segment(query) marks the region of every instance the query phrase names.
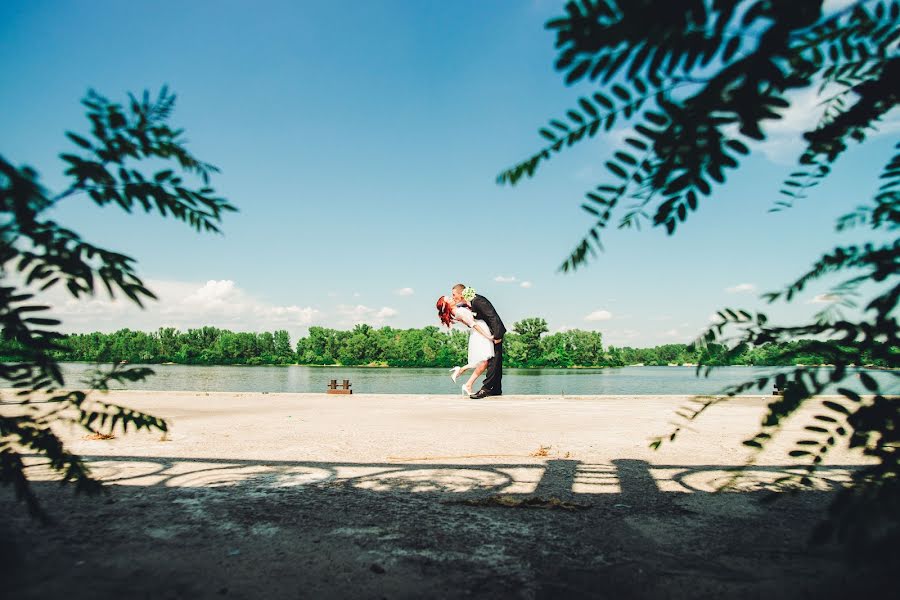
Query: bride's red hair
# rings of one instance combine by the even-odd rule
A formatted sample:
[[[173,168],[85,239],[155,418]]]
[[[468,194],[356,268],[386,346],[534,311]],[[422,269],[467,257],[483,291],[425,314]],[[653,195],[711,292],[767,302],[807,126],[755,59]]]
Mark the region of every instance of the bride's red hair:
[[[451,303],[447,302],[445,296],[441,296],[437,301],[436,306],[438,313],[439,320],[447,327],[451,327],[454,319],[452,309],[453,308]]]

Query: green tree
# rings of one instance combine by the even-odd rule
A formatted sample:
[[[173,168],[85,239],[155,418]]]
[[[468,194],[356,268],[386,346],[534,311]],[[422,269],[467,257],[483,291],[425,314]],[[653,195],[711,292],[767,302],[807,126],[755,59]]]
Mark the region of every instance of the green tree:
[[[538,359],[532,362],[541,366],[559,367],[563,368],[572,366],[574,362],[573,356],[574,348],[569,332],[559,332],[539,339],[540,355]]]
[[[97,491],[101,484],[92,478],[81,458],[69,452],[51,426],[65,420],[96,434],[132,428],[166,430],[164,420],[101,400],[83,391],[62,391],[65,382],[53,354],[65,349],[55,328],[60,322],[47,316],[50,308],[40,303],[42,293],[62,284],[74,298],[94,295],[98,288],[120,293],[138,305],[155,297],[139,278],[131,258],[90,243],[71,230],[47,218],[48,210],[64,201],[72,202],[85,195],[101,207],[113,204],[128,212],[138,208],[180,220],[199,231],[217,231],[223,213],[235,209],[225,200],[215,196],[208,183],[216,168],[197,159],[185,149],[181,131],[167,125],[176,99],[164,88],[156,100],[131,96],[126,108],[90,91],[83,101],[92,130],[86,135],[66,133],[78,149],[62,154],[70,186],[55,195],[39,183],[37,172],[28,167],[16,167],[0,155],[0,279],[0,322],[3,340],[15,340],[22,349],[17,362],[0,364],[0,376],[8,387],[19,388],[14,398],[25,409],[12,416],[0,415],[0,481],[12,484],[18,498],[24,500],[32,514],[46,516],[26,477],[23,453],[42,455],[65,482],[73,482],[78,490]],[[114,368],[98,372],[91,388],[105,390],[110,381],[138,381],[153,373],[147,368]],[[164,168],[150,175],[140,168],[148,163]],[[114,350],[109,346],[98,351],[97,360]],[[184,181],[185,176],[197,180],[196,185]],[[133,352],[137,347],[124,347],[117,350]]]
[[[336,353],[344,365],[373,364],[404,367],[433,367],[461,364],[466,360],[469,333],[454,328],[446,332],[435,328],[398,330],[386,327],[376,330],[367,325],[358,325],[351,332],[311,327],[309,337],[298,340],[296,356],[291,350],[289,333],[284,330],[257,333],[237,332],[206,327],[182,333],[170,327],[149,333],[124,329],[111,333],[72,334],[61,338],[50,356],[59,361],[89,361],[158,363],[171,361],[186,364],[287,364],[297,360],[304,364],[324,364]],[[511,367],[623,366],[629,364],[663,365],[701,362],[706,365],[754,364],[759,365],[819,365],[828,363],[828,353],[810,348],[810,339],[731,348],[715,342],[700,345],[670,344],[647,348],[602,349],[602,333],[596,331],[572,330],[539,336],[539,355],[535,358],[534,337],[541,328],[539,322],[531,336],[530,362],[524,340],[529,338],[512,331],[505,340],[505,364]],[[22,357],[23,347],[17,341],[0,339],[0,355],[14,361]],[[865,354],[860,357],[864,365],[884,363],[884,359]],[[849,347],[829,343],[839,352],[850,352]]]
[[[595,223],[560,267],[564,272],[577,269],[598,252],[603,231],[617,220],[619,227],[635,227],[647,220],[671,234],[710,196],[726,184],[727,171],[736,169],[754,141],[765,139],[767,128],[791,106],[795,90],[813,89],[824,106],[820,121],[803,135],[805,145],[796,170],[786,177],[775,210],[787,209],[830,173],[832,164],[855,142],[861,142],[884,115],[897,106],[900,75],[898,1],[856,1],[828,16],[822,13],[822,0],[690,0],[659,2],[652,0],[581,0],[566,3],[565,14],[546,23],[556,33],[557,67],[569,83],[585,79],[597,83],[599,89],[538,132],[547,144],[527,159],[498,175],[499,183],[515,184],[563,149],[630,121],[623,145],[605,162],[611,178],[587,192],[583,207]],[[791,483],[810,486],[817,466],[831,447],[842,442],[877,460],[853,475],[853,484],[840,494],[816,538],[827,539],[842,518],[856,526],[839,528],[839,537],[845,541],[866,540],[884,520],[893,524],[891,536],[900,537],[896,516],[900,515],[900,402],[884,395],[877,382],[856,367],[866,357],[897,368],[898,324],[894,313],[900,291],[896,276],[900,262],[900,241],[881,241],[900,226],[900,151],[887,160],[873,197],[838,221],[837,230],[865,226],[873,232],[871,243],[842,245],[818,259],[811,268],[784,289],[767,294],[768,301],[790,301],[810,283],[829,275],[848,274],[832,291],[841,304],[850,305],[854,293],[871,293],[859,317],[846,317],[833,308],[812,316],[809,322],[775,328],[764,313],[726,309],[699,340],[730,346],[716,357],[726,363],[748,348],[796,342],[796,346],[770,358],[793,364],[800,356],[823,355],[834,368],[827,378],[801,366],[724,390],[726,399],[744,390],[790,383],[783,398],[773,399],[759,432],[744,443],[760,450],[778,431],[784,419],[830,384],[839,384],[848,377],[857,377],[872,395],[867,400],[841,386],[842,402],[826,402],[827,410],[805,428],[809,434],[791,454],[806,463],[806,473]],[[690,422],[720,400],[711,400],[686,413]],[[680,428],[665,437],[675,439]]]
[[[255,355],[263,361],[270,363],[274,361],[275,355],[275,339],[273,334],[269,332],[261,332],[256,335],[256,351]]]
[[[181,346],[178,331],[174,328],[160,328],[157,332],[157,336],[159,347],[159,353],[158,357],[161,362],[173,362],[179,351]]]
[[[285,330],[278,330],[274,332],[274,353],[277,361],[282,364],[289,363],[294,361],[294,354],[292,350],[289,333]]]
[[[549,331],[546,321],[542,318],[526,318],[514,324],[513,331],[518,334],[521,342],[524,346],[524,360],[527,365],[537,361],[541,354],[541,335]]]
[[[603,356],[603,364],[614,367],[623,366],[627,364],[623,355],[622,349],[611,346],[609,346]]]
[[[603,357],[602,334],[596,331],[572,330],[567,333],[570,339],[571,350],[571,354],[574,364],[581,366],[596,366],[604,364]]]
[[[371,336],[372,328],[364,324],[360,324],[355,326],[349,337],[342,346],[339,356],[341,364],[348,365],[355,365],[364,364],[369,363],[375,353],[373,352]]]

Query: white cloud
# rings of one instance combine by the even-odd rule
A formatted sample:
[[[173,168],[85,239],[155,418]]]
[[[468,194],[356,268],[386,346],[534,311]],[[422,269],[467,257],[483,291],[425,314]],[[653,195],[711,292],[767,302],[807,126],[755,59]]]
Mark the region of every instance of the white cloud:
[[[163,313],[179,313],[186,309],[201,314],[212,314],[235,315],[246,310],[249,299],[236,288],[234,281],[228,280],[209,280],[202,286],[186,296],[176,305],[164,306]]]
[[[204,326],[213,326],[238,331],[271,331],[285,328],[294,337],[300,336],[309,325],[321,321],[322,314],[318,309],[308,306],[271,304],[241,289],[233,280],[209,280],[203,283],[159,280],[148,280],[144,282],[157,296],[159,301],[146,301],[144,310],[125,299],[111,299],[102,292],[94,297],[74,299],[60,286],[42,293],[42,300],[53,306],[53,314],[62,320],[61,330],[67,332],[112,331],[123,328],[147,331],[153,331],[161,327],[175,327],[182,330]]]
[[[397,315],[398,311],[392,308],[388,307],[382,307],[376,314],[376,319],[384,319],[393,317]]]
[[[610,139],[615,141],[617,146],[622,146],[627,138],[637,138],[641,137],[633,127],[627,126],[629,127],[618,127],[614,129],[608,134]]]
[[[618,346],[629,345],[642,336],[639,331],[632,329],[624,329],[622,330],[616,330],[604,331],[603,336],[605,346]]]
[[[767,140],[752,143],[758,149],[772,162],[788,165],[794,165],[805,147],[804,140],[801,134],[816,127],[825,109],[822,101],[833,94],[833,88],[826,88],[820,96],[817,85],[806,89],[796,91],[787,95],[791,106],[781,113],[782,119],[764,121],[763,127]],[[892,134],[900,131],[900,109],[891,109],[880,122],[875,124],[875,129],[866,133],[871,137],[879,135]]]
[[[858,2],[858,0],[824,0],[822,6],[822,14],[827,15],[836,12]]]
[[[725,291],[729,293],[747,293],[756,291],[756,285],[749,283],[740,283],[738,285],[726,288]]]
[[[337,312],[340,317],[340,325],[346,326],[359,324],[363,323],[374,326],[380,326],[384,325],[385,321],[394,317],[399,313],[391,307],[383,307],[379,309],[369,307],[362,305],[338,305]]]
[[[409,287],[406,287],[395,290],[394,293],[399,296],[411,296],[415,293],[413,288]]]
[[[695,337],[696,332],[692,331],[686,332],[690,327],[689,323],[681,323],[679,325],[657,333],[657,335],[667,340],[686,340]]]
[[[766,157],[773,162],[783,164],[794,164],[805,145],[800,133],[813,129],[821,116],[822,110],[816,88],[800,90],[788,96],[791,106],[782,113],[782,118],[777,120],[768,120],[764,122],[763,126],[767,139],[756,144]]]
[[[806,302],[812,304],[824,304],[831,303],[835,302],[839,300],[839,296],[832,294],[819,294],[812,299]]]
[[[596,310],[586,316],[584,320],[591,321],[603,321],[612,319],[612,315],[609,311],[603,310]]]
[[[293,305],[291,306],[258,306],[254,307],[254,314],[260,322],[264,322],[274,324],[292,324],[296,323],[308,325],[316,321],[320,314],[320,311],[311,307],[301,307]]]
[[[519,286],[523,288],[529,288],[533,287],[533,282],[525,280],[521,281],[515,276],[509,275],[510,276],[501,275],[497,275],[494,279],[495,282],[506,284],[509,283],[518,283]]]

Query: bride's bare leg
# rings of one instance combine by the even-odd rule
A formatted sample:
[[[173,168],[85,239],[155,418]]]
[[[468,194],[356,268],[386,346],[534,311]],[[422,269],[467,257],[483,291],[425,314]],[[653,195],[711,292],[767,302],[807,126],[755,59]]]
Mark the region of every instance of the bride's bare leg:
[[[475,368],[476,368],[482,363],[476,363],[472,364],[470,363],[460,367],[459,373],[461,374],[468,370]]]
[[[478,363],[477,363],[471,376],[467,382],[465,386],[469,391],[470,394],[474,383],[478,378],[485,370],[487,365],[487,361],[483,361]]]

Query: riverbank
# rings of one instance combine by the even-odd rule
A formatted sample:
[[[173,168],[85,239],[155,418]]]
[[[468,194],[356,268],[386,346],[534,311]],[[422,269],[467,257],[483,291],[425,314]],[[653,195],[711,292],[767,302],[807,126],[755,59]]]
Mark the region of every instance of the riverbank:
[[[289,367],[332,368],[343,369],[347,368],[370,369],[421,369],[426,368],[445,369],[449,366],[425,365],[427,366],[391,365],[385,362],[376,362],[365,364],[346,365],[338,363],[326,364],[289,362],[261,363],[182,363],[167,361],[163,362],[133,363],[119,360],[118,364],[125,366],[152,366],[221,367]],[[690,367],[696,369],[699,365],[695,363],[686,362],[684,363],[666,363],[654,364],[638,363],[614,365],[549,365],[509,366],[510,369],[531,370],[618,369],[632,367]],[[790,368],[797,367],[816,368],[833,368],[834,364],[813,364],[797,363],[792,365],[769,364],[737,364],[703,365],[716,369],[727,367],[766,368]],[[859,367],[865,370],[898,371],[900,368],[885,367],[872,364],[866,364]],[[60,360],[58,364],[76,364],[96,366],[98,363],[79,361]],[[107,368],[112,363],[99,363]],[[5,362],[13,362],[16,360],[11,358]]]
[[[106,399],[168,419],[170,433],[132,433],[109,440],[88,440],[76,429],[62,430],[71,450],[88,458],[95,474],[110,484],[107,498],[71,497],[38,468],[32,469],[36,490],[60,524],[49,530],[31,521],[6,489],[0,500],[7,522],[1,526],[3,578],[12,598],[147,598],[443,597],[539,597],[682,598],[715,597],[831,598],[879,581],[879,574],[848,574],[837,547],[806,548],[805,540],[838,486],[863,457],[842,449],[830,454],[818,491],[789,496],[773,504],[759,503],[769,483],[794,467],[787,454],[815,406],[787,424],[784,437],[775,440],[733,492],[713,493],[749,455],[740,442],[756,431],[767,397],[742,397],[712,411],[675,442],[651,451],[650,438],[670,432],[673,413],[689,399],[683,396],[507,396],[478,401],[452,396],[146,392],[112,392]]]
[[[324,393],[331,379],[349,380],[355,393],[394,395],[399,394],[453,394],[460,389],[449,378],[449,370],[441,368],[379,368],[287,366],[283,367],[239,366],[129,365],[151,367],[156,373],[145,381],[127,383],[129,389],[148,391],[167,391],[305,393]],[[690,367],[657,367],[647,366],[597,369],[504,369],[503,386],[507,394],[546,396],[595,395],[714,394],[729,386],[772,374],[776,370],[765,368],[739,367],[724,367],[716,369],[708,376],[698,377],[695,369]],[[67,385],[74,387],[90,377],[96,365],[82,363],[65,363],[61,365]],[[897,393],[897,378],[886,372],[869,371],[887,393]],[[841,385],[866,393],[856,378],[850,376]],[[761,390],[754,388],[751,393],[771,392],[771,384]],[[829,375],[829,370],[822,370],[820,377],[825,380]]]

